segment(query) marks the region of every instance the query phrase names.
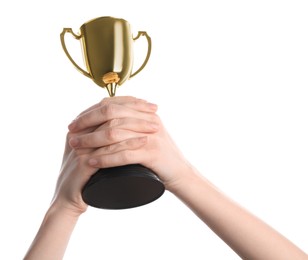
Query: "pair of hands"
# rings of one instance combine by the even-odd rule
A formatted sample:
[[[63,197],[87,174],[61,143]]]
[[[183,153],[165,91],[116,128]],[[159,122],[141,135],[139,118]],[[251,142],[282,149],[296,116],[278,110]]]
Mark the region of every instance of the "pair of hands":
[[[90,177],[100,168],[139,163],[153,170],[163,182],[166,188],[185,203],[191,210],[235,251],[242,259],[307,259],[307,254],[301,250],[265,223],[228,198],[206,179],[191,165],[187,162],[169,136],[157,114],[157,106],[132,97],[114,97],[105,99],[80,114],[69,126],[63,161],[52,204],[45,216],[41,226],[27,254],[25,259],[62,259],[71,234],[80,214],[86,211],[87,206],[83,201],[81,195],[82,189]]]
[[[104,168],[137,163],[141,164],[153,170],[169,190],[178,183],[181,178],[181,173],[185,167],[189,166],[185,159],[170,137],[157,114],[157,106],[140,99],[132,97],[114,97],[112,98],[106,98],[83,112],[68,126],[69,130],[67,136],[66,143],[61,170],[57,183],[53,203],[67,210],[71,213],[78,215],[86,211],[87,206],[83,201],[81,195],[81,191],[83,187],[92,175],[100,168]]]

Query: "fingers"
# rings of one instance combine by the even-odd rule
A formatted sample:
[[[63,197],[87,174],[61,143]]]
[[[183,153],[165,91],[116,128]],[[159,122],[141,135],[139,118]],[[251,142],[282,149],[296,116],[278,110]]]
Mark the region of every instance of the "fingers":
[[[138,163],[142,163],[142,152],[139,150],[146,144],[148,140],[147,136],[141,136],[143,137],[129,139],[122,142],[107,146],[101,148],[96,150],[90,157],[88,161],[89,166],[97,168],[105,168],[130,164]]]
[[[93,132],[72,136],[69,141],[70,146],[76,149],[79,148],[95,148],[110,145],[115,143],[122,142],[123,140],[135,138],[142,136],[146,133],[153,133],[157,131],[159,127],[157,123],[135,118],[121,118],[109,121],[98,128]]]
[[[109,166],[122,165],[127,161],[131,161],[129,156],[130,152],[137,152],[136,157],[132,157],[139,163],[138,156],[143,156],[140,152],[139,148],[143,146],[147,139],[147,135],[155,133],[159,130],[160,120],[156,114],[157,106],[142,100],[131,97],[114,97],[104,99],[100,102],[82,112],[69,126],[69,139],[68,141],[70,146],[83,154],[86,153],[89,155],[98,156],[92,158],[92,165],[94,160],[104,160],[99,162]],[[106,158],[101,155],[106,155]],[[112,154],[117,156],[110,156]]]
[[[98,103],[88,108],[79,114],[79,116],[98,107],[104,105],[106,105],[112,103],[122,104],[126,102],[131,102],[135,100],[138,100],[137,98],[129,96],[116,96],[118,97],[109,98],[105,98],[103,99]],[[142,101],[140,98],[139,100]],[[144,102],[146,102],[145,100]]]
[[[147,114],[156,112],[157,106],[154,104],[149,103],[143,100],[137,99],[133,97],[115,97],[103,99],[103,101],[91,107],[80,114],[69,126],[69,130],[72,132],[77,132],[85,129],[91,127],[97,126],[102,124],[109,120],[116,118],[131,117],[144,118],[148,116]]]

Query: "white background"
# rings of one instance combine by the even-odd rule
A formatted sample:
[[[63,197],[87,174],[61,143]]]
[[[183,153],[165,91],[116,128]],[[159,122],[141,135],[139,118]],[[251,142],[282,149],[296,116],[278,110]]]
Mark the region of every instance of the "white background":
[[[59,35],[64,27],[72,27],[76,33],[84,22],[99,16],[111,16],[123,18],[129,21],[134,32],[145,29],[152,38],[153,50],[148,66],[137,76],[124,84],[118,91],[117,95],[131,95],[146,99],[159,105],[159,113],[169,131],[187,158],[209,179],[229,196],[278,230],[307,252],[308,246],[307,174],[308,170],[308,4],[306,0],[212,1],[90,1],[64,1],[2,1],[0,8],[1,33],[0,50],[1,81],[0,94],[1,145],[0,232],[1,245],[0,259],[21,259],[32,242],[51,199],[61,163],[63,146],[68,124],[78,113],[107,96],[107,92],[74,69],[61,48]],[[64,259],[239,259],[236,255],[184,205],[167,191],[160,199],[146,206],[122,211],[109,211],[91,208],[80,219],[72,237]],[[144,57],[145,51],[142,38],[135,45],[136,62]],[[79,48],[79,42],[72,39],[72,46]],[[77,51],[75,57],[81,57]]]

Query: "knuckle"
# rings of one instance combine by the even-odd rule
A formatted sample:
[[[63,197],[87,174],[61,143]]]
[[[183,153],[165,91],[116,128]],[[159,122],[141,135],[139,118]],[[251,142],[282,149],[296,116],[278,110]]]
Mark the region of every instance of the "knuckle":
[[[107,140],[112,142],[115,141],[116,141],[117,137],[117,131],[113,128],[108,128],[105,133],[106,137]]]
[[[90,141],[89,138],[90,140],[89,136],[85,135],[87,136],[80,137],[79,140],[79,146],[84,147],[88,147],[90,145]]]
[[[113,145],[109,145],[105,147],[106,152],[109,154],[109,153],[113,153],[115,150],[115,146]]]
[[[103,106],[102,106],[100,110],[100,111],[104,116],[108,118],[112,118],[115,112],[115,105],[113,104],[107,104]]]
[[[114,118],[112,119],[108,122],[108,126],[111,128],[118,126],[120,123],[120,119],[118,118]]]
[[[103,98],[100,102],[100,105],[103,106],[109,103],[110,102],[110,98],[108,97]]]
[[[106,113],[106,105],[102,105],[104,106],[101,106],[99,110],[102,115],[104,116]]]

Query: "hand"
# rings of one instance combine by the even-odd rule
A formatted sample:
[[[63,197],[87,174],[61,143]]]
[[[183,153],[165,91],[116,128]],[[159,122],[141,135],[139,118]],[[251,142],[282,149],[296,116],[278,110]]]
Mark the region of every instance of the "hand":
[[[97,167],[94,167],[88,163],[90,158],[103,146],[108,153],[112,152],[112,147],[122,146],[123,148],[130,147],[136,148],[144,144],[144,133],[149,133],[156,131],[151,122],[144,119],[156,118],[154,113],[157,109],[155,105],[149,104],[145,101],[130,97],[117,97],[110,99],[105,99],[81,113],[69,126],[70,131],[67,135],[61,170],[58,179],[52,205],[58,209],[59,207],[69,213],[77,216],[86,211],[88,205],[83,202],[81,195],[82,189],[91,176],[97,171]],[[123,142],[115,146],[112,143],[118,140]],[[115,149],[119,152],[119,147]]]
[[[105,99],[97,106],[94,106],[85,113],[81,114],[69,127],[71,134],[80,132],[79,136],[72,136],[69,143],[76,151],[90,148],[95,150],[89,154],[88,161],[88,165],[95,168],[104,168],[137,163],[141,164],[153,170],[163,182],[168,190],[181,179],[191,166],[185,159],[167,132],[156,112],[157,106],[132,97],[114,97]],[[94,132],[83,133],[84,130],[96,128]]]
[[[65,146],[60,173],[58,178],[54,195],[52,202],[52,206],[58,208],[59,206],[61,211],[62,209],[76,216],[78,216],[87,210],[87,204],[83,202],[81,195],[81,191],[83,187],[90,177],[95,173],[95,169],[87,164],[89,154],[95,150],[92,148],[88,148],[75,150],[71,148],[69,144],[69,140],[74,136],[90,133],[96,129],[87,128],[80,132],[74,134],[68,133],[66,137],[66,141]],[[79,116],[87,112],[87,111],[82,112]]]

